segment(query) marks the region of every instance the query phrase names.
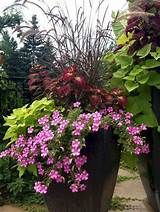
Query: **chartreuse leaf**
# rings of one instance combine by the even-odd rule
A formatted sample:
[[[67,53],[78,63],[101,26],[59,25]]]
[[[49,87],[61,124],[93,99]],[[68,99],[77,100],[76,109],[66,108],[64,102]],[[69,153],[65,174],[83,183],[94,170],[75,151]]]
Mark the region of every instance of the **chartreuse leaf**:
[[[124,77],[125,77],[129,70],[125,69],[120,69],[114,73],[113,74],[114,77],[116,78],[120,78],[120,79]]]
[[[160,60],[160,47],[157,47],[156,50],[156,52],[150,52],[151,56],[155,58],[154,59],[158,60],[159,58]]]
[[[122,15],[126,13],[125,12],[121,12],[119,11],[117,12],[112,12],[112,20],[113,18],[112,25],[113,31],[116,37],[117,38],[121,36],[124,32],[124,30],[127,24],[127,20],[125,19],[119,19],[119,17],[124,16]]]
[[[130,41],[130,40],[132,37],[132,33],[128,33],[128,37],[126,34],[127,33],[123,33],[117,40],[117,42],[116,40],[117,45],[123,45]]]
[[[24,174],[26,170],[26,168],[21,166],[18,166],[17,170],[19,171],[19,177],[21,178]]]
[[[108,52],[103,58],[104,63],[105,61],[111,63],[113,62],[114,58],[115,57],[113,52]]]
[[[139,84],[133,81],[127,80],[129,81],[126,81],[124,85],[125,87],[128,91],[129,92],[131,92],[139,87]]]
[[[129,75],[133,76],[137,76],[138,75],[145,70],[143,69],[139,66],[135,66],[130,72]]]
[[[135,76],[129,75],[125,77],[123,77],[123,79],[131,81],[134,81],[135,80]]]
[[[112,25],[113,31],[117,39],[124,31],[124,27],[123,24],[119,21],[117,21],[118,16],[120,15],[119,10],[118,12],[114,13],[116,12],[112,12],[112,18],[113,20]]]
[[[5,123],[4,125],[9,127],[4,137],[4,140],[6,140],[10,139],[10,141],[8,144],[8,145],[12,143],[17,139],[19,135],[25,133],[28,127],[30,126],[34,126],[34,125],[37,121],[37,119],[45,115],[50,115],[52,112],[54,108],[54,102],[53,100],[49,100],[46,98],[42,98],[44,99],[34,101],[30,106],[28,105],[26,105],[20,108],[14,109],[11,115],[5,118]]]
[[[121,65],[122,70],[123,69],[127,68],[127,67],[132,65],[133,63],[133,57],[131,56],[126,55],[118,54],[115,58],[117,64]]]
[[[148,71],[144,71],[140,73],[136,76],[136,78],[137,82],[141,84],[143,84],[147,83],[147,82],[149,79],[149,72]]]
[[[145,57],[149,54],[151,50],[151,46],[152,44],[151,43],[146,45],[137,52],[137,56],[141,57],[139,58],[144,58]]]
[[[11,127],[7,130],[3,139],[4,140],[6,140],[12,138],[14,135],[15,137],[15,132],[17,128],[17,126],[16,125],[12,125],[12,127]]]
[[[158,67],[160,67],[160,61],[156,61],[155,59],[150,59],[146,60],[142,66],[143,69],[152,69]]]

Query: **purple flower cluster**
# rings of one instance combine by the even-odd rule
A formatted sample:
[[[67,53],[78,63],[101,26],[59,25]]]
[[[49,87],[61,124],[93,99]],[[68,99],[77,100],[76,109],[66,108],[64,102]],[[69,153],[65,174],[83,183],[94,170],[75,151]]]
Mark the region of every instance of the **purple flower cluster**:
[[[149,145],[145,143],[144,138],[141,137],[141,132],[147,129],[147,127],[143,124],[139,125],[141,126],[136,126],[134,125],[132,120],[133,114],[132,114],[128,112],[126,113],[122,110],[117,111],[115,112],[112,107],[108,108],[106,113],[112,120],[113,126],[116,127],[116,126],[119,127],[120,132],[125,126],[125,135],[127,132],[127,137],[126,142],[129,141],[127,142],[131,143],[133,151],[136,155],[144,154],[148,154],[149,152]]]
[[[79,156],[80,154],[81,146],[80,145],[80,141],[77,139],[76,139],[72,141],[71,151],[73,156]]]
[[[92,114],[93,120],[92,130],[93,132],[97,132],[98,131],[101,124],[102,114],[100,112],[96,112]]]
[[[37,182],[35,182],[35,186],[34,187],[35,191],[42,194],[47,193],[47,186],[41,182],[39,181]]]
[[[76,101],[73,105],[73,107],[77,108],[80,107],[81,103],[77,101],[77,103]]]
[[[85,147],[85,136],[90,132],[96,132],[101,128],[107,130],[110,126],[118,131],[123,145],[131,148],[131,151],[138,155],[140,154],[149,152],[149,147],[140,135],[142,130],[146,130],[146,126],[143,124],[139,126],[134,126],[131,113],[125,113],[123,110],[115,111],[110,106],[109,108],[91,113],[82,113],[76,108],[69,112],[74,114],[73,119],[67,117],[66,111],[63,113],[57,110],[52,113],[51,117],[45,115],[37,120],[37,124],[26,128],[26,134],[20,135],[19,136],[16,142],[11,145],[10,148],[0,153],[0,158],[7,157],[11,157],[15,159],[21,167],[28,167],[31,165],[35,165],[37,170],[38,175],[37,179],[42,181],[35,182],[34,190],[40,193],[46,193],[48,184],[52,182],[57,183],[68,183],[72,192],[84,191],[86,188],[85,184],[88,179],[89,175],[83,167],[87,161],[87,157],[81,154],[82,147]],[[76,102],[73,107],[80,107],[80,103]],[[75,116],[75,112],[77,112],[76,117]]]

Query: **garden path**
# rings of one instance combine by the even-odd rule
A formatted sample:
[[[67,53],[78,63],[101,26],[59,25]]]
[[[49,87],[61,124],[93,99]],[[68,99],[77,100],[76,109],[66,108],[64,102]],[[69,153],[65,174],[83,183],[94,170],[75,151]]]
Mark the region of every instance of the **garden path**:
[[[116,205],[119,205],[119,208],[122,208],[122,211],[125,212],[153,212],[153,211],[149,205],[148,205],[145,192],[142,185],[140,178],[137,173],[128,171],[129,170],[120,169],[119,172],[118,182],[117,182],[114,194],[113,202],[114,201]],[[110,212],[115,212],[115,210],[110,210]],[[119,209],[118,209],[117,212],[121,210]]]

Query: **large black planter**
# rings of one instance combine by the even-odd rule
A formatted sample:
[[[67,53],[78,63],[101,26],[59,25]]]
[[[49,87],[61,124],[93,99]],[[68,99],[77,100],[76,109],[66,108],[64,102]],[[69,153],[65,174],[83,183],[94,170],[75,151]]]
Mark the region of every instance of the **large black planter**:
[[[115,139],[111,131],[107,131],[101,130],[100,132],[93,134],[89,135],[86,140],[87,145],[83,153],[87,155],[88,159],[86,166],[86,168],[89,173],[89,178],[86,191],[78,193],[72,193],[66,185],[56,184],[50,185],[48,192],[45,197],[46,202],[49,212],[107,212],[111,201],[115,186],[116,182],[119,165],[120,157],[120,148],[117,144]]]
[[[160,133],[158,133],[157,129],[149,129],[146,137],[150,144],[151,150],[150,154],[143,156],[139,158],[139,170],[141,179],[149,202],[155,212],[160,212]],[[156,89],[157,88],[152,88],[152,101],[153,109],[156,115],[158,121],[160,124],[160,90]]]

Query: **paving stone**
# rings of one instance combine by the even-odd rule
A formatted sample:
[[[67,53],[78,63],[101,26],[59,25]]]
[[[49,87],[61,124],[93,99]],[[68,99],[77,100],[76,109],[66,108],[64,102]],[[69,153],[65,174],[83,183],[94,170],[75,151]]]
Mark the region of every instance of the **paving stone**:
[[[25,212],[25,210],[23,210],[23,209],[12,206],[8,205],[6,205],[1,207],[0,208],[0,212]]]
[[[150,206],[148,205],[145,192],[140,179],[137,173],[130,172],[126,170],[120,169],[119,171],[119,175],[122,176],[133,177],[137,176],[136,177],[135,179],[130,179],[123,182],[117,183],[116,186],[114,193],[114,197],[116,196],[128,199],[130,199],[131,200],[127,200],[125,204],[128,206],[123,212],[154,212]],[[112,212],[112,210],[109,211]],[[117,212],[119,211],[118,209]]]

